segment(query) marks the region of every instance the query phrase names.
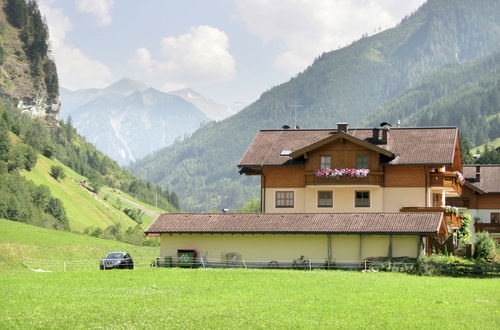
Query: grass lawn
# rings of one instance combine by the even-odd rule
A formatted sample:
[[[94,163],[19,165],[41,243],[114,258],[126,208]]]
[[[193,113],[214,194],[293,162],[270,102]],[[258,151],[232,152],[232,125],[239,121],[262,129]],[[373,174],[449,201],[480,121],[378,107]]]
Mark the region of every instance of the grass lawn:
[[[185,328],[194,329],[217,328],[243,329],[250,328],[409,328],[498,329],[500,325],[499,313],[500,279],[468,279],[423,277],[394,273],[370,273],[334,271],[250,270],[163,269],[150,269],[79,272],[0,274],[0,323],[3,328]]]

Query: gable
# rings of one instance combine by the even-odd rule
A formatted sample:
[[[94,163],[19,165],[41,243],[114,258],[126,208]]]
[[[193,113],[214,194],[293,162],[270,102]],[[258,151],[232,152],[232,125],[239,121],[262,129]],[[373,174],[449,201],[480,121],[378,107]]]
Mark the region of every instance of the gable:
[[[314,170],[320,168],[320,160],[322,156],[329,156],[331,159],[331,168],[357,168],[357,158],[360,156],[364,156],[368,157],[369,168],[373,170],[381,170],[381,167],[379,159],[379,153],[360,144],[354,143],[345,139],[336,139],[307,153],[307,157],[305,167],[306,171]]]

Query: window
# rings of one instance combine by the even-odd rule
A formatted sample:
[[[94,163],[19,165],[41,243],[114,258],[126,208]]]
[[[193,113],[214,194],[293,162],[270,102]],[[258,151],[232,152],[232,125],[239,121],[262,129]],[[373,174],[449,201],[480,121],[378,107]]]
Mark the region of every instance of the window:
[[[318,191],[318,207],[333,207],[333,192],[331,191]]]
[[[490,215],[490,221],[491,223],[500,224],[500,212],[492,212]]]
[[[357,156],[357,168],[360,169],[367,169],[369,168],[369,164],[368,163],[369,157],[367,156]]]
[[[276,194],[276,208],[293,208],[294,206],[294,192],[292,191],[277,191]]]
[[[433,193],[433,204],[431,204],[435,207],[441,207],[442,205],[442,194],[440,193]]]
[[[331,157],[329,156],[321,156],[320,159],[320,169],[327,169],[331,168]]]
[[[370,192],[368,191],[356,191],[355,194],[355,207],[370,207]]]

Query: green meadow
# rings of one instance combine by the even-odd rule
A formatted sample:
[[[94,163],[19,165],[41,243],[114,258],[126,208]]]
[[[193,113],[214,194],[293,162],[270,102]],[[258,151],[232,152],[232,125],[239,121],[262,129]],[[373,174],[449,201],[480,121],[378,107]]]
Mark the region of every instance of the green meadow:
[[[0,313],[1,328],[110,328],[114,329],[169,328],[203,329],[210,328],[238,329],[293,328],[357,328],[498,329],[500,325],[499,313],[500,279],[465,279],[415,276],[395,273],[368,273],[341,271],[315,271],[220,269],[160,269],[151,269],[75,272],[2,274],[0,278],[0,295],[2,299]]]
[[[196,328],[253,329],[276,328],[356,328],[495,329],[500,327],[500,279],[479,279],[436,277],[425,277],[396,273],[378,273],[351,271],[324,271],[274,270],[149,268],[146,263],[133,270],[98,271],[98,261],[105,253],[115,250],[129,251],[135,259],[149,261],[159,254],[159,247],[143,247],[71,233],[46,229],[7,220],[0,220],[0,329],[63,328],[106,328],[117,329]],[[38,272],[29,269],[50,270],[51,263],[41,263],[34,268],[22,263],[29,258],[44,260],[91,260],[90,268],[71,268],[65,272],[60,268],[50,272]]]

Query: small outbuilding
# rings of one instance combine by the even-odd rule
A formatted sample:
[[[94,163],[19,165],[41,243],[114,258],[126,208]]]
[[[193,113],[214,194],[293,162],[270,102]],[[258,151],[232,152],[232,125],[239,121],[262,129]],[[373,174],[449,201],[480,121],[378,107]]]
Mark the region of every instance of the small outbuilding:
[[[257,265],[266,265],[273,261],[282,264],[291,263],[295,260],[306,259],[317,265],[330,264],[358,264],[368,258],[387,257],[392,258],[405,257],[416,258],[425,250],[428,239],[448,236],[448,232],[441,212],[397,212],[393,213],[169,213],[160,215],[145,233],[160,235],[162,259],[171,257],[175,260],[179,251],[195,251],[199,262],[206,264],[211,262],[236,261]]]

